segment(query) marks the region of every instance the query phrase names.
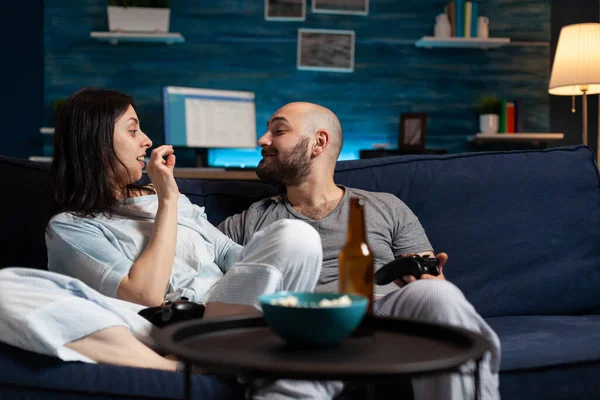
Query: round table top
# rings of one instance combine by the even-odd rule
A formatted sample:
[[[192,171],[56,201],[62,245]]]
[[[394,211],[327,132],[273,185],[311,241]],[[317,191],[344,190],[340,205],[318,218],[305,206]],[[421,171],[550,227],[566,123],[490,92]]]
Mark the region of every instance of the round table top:
[[[365,337],[349,337],[336,346],[313,348],[299,347],[288,344],[269,328],[262,316],[254,317],[231,317],[188,321],[153,330],[153,337],[162,348],[182,360],[196,365],[213,373],[237,374],[262,377],[308,379],[370,380],[391,378],[401,375],[413,375],[452,370],[470,360],[479,360],[491,347],[489,341],[481,335],[459,328],[404,319],[374,317],[366,316],[362,325],[369,328],[373,334]]]

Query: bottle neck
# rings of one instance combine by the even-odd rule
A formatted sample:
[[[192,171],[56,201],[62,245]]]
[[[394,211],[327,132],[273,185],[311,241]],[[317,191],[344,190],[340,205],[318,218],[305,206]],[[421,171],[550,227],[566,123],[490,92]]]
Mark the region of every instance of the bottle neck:
[[[366,233],[364,215],[364,200],[356,198],[350,198],[350,204],[349,221],[347,235],[347,244],[358,244],[366,242]]]

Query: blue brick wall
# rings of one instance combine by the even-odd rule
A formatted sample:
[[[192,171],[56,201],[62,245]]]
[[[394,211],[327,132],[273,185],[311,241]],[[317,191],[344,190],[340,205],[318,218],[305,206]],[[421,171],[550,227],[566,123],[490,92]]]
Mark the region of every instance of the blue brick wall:
[[[256,93],[257,130],[261,134],[270,115],[284,103],[299,100],[320,103],[337,113],[343,125],[346,140],[342,158],[356,158],[360,148],[370,148],[372,143],[397,143],[399,116],[402,112],[428,112],[427,147],[441,147],[453,152],[466,151],[466,138],[477,131],[477,118],[473,105],[481,94],[494,94],[506,98],[521,98],[526,108],[524,130],[531,132],[547,132],[549,123],[549,102],[547,87],[551,65],[548,46],[511,46],[485,51],[474,49],[422,49],[414,47],[414,41],[424,35],[431,35],[435,16],[443,10],[445,0],[370,0],[370,16],[312,14],[308,2],[306,22],[264,21],[264,0],[171,0],[171,31],[181,33],[187,42],[175,45],[123,43],[115,46],[89,38],[90,31],[107,31],[106,0],[91,0],[75,5],[71,0],[44,0],[44,118],[46,125],[52,122],[51,102],[84,86],[97,86],[125,91],[136,99],[143,128],[157,145],[164,141],[161,100],[161,87],[168,85],[251,91]],[[347,29],[356,31],[355,69],[353,73],[302,71],[296,69],[296,41],[298,28]],[[550,1],[534,0],[491,0],[480,2],[480,14],[490,17],[490,36],[510,37],[513,42],[548,42],[550,38]],[[193,163],[193,152],[180,151],[179,165]],[[211,151],[211,160],[233,160],[233,154]],[[250,165],[256,157],[252,151],[248,158]]]

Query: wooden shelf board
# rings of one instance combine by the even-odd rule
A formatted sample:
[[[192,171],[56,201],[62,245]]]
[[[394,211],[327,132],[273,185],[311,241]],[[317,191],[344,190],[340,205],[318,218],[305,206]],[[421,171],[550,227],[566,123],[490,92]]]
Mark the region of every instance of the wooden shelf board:
[[[154,43],[159,42],[168,44],[177,43],[183,43],[186,39],[179,33],[155,33],[133,32],[91,32],[90,36],[97,40],[110,42],[112,44],[118,44],[118,42],[145,42]]]
[[[524,142],[547,141],[561,140],[565,137],[563,133],[524,133],[504,134],[506,133],[498,134],[485,134],[480,133],[469,137],[469,141],[490,142]]]
[[[486,39],[478,38],[465,38],[461,37],[441,38],[430,36],[425,36],[416,41],[415,46],[425,48],[480,48],[484,49],[501,47],[510,43],[510,38],[490,38]]]

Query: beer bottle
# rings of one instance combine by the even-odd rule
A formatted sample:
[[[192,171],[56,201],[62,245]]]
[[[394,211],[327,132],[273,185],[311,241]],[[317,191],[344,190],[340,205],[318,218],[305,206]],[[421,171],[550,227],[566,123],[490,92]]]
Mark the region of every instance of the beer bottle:
[[[346,243],[340,252],[338,257],[339,269],[339,291],[347,293],[357,294],[365,296],[369,299],[369,304],[367,310],[367,314],[373,315],[374,268],[374,257],[366,239],[366,232],[364,216],[364,200],[357,198],[350,198],[350,204],[349,219]]]

